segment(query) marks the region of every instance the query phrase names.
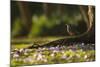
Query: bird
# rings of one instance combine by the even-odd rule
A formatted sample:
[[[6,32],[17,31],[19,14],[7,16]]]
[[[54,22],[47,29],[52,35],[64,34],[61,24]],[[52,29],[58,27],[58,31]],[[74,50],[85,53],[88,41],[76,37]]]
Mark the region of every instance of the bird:
[[[71,25],[70,24],[66,24],[67,29],[66,27],[67,31],[67,33],[71,36],[75,35],[75,33],[71,31]]]

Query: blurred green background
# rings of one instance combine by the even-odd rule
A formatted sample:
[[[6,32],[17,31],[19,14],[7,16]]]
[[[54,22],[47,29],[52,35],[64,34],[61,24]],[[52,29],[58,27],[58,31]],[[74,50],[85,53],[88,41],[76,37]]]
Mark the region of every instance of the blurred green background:
[[[64,36],[68,36],[68,34],[66,28],[66,24],[70,24],[78,26],[79,23],[85,22],[83,17],[82,16],[81,11],[80,13],[79,5],[68,5],[64,4],[48,3],[32,2],[15,1],[11,1],[11,37],[14,38],[21,38],[25,37],[26,38],[40,37],[55,36],[53,37]],[[84,25],[81,27],[80,25],[79,32],[81,29],[83,33],[84,31]],[[86,6],[81,6],[85,9],[83,10],[87,10],[88,7]]]

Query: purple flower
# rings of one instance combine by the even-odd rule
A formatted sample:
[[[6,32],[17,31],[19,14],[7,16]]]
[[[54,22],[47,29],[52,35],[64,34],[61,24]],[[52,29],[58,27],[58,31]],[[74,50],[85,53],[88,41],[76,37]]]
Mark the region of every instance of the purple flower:
[[[54,50],[56,48],[54,47],[50,47],[49,50]]]
[[[63,59],[66,59],[67,57],[68,56],[64,55],[60,57]]]
[[[19,50],[20,53],[24,52],[25,48],[24,50],[23,48]]]
[[[35,60],[39,61],[43,59],[42,53],[41,55],[40,52],[37,56],[37,59]]]
[[[33,58],[30,56],[26,58],[22,61],[25,63],[33,63]]]
[[[13,58],[19,58],[19,54],[15,53],[13,54]]]

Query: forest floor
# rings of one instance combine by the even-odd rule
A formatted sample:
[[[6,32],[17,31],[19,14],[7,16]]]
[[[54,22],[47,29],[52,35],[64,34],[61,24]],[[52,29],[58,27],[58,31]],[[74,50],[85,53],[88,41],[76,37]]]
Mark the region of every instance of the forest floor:
[[[63,38],[61,37],[45,37],[47,38],[42,38],[26,39],[12,39],[11,42],[11,67],[21,66],[26,65],[36,65],[51,64],[56,64],[69,63],[84,62],[88,62],[95,61],[95,44],[89,44],[79,43],[68,46],[66,45],[60,45],[60,44],[54,47],[51,46],[47,47],[41,47],[30,49],[25,48],[34,44],[32,43],[43,44],[56,40],[60,38]]]

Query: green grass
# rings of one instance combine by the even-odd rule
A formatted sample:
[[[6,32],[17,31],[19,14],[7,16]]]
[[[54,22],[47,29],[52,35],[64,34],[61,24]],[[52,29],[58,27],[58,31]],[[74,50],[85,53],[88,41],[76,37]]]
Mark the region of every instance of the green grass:
[[[21,49],[21,48],[25,48],[31,45],[27,44],[14,44],[10,46],[12,47],[11,48],[12,50],[16,48]]]

